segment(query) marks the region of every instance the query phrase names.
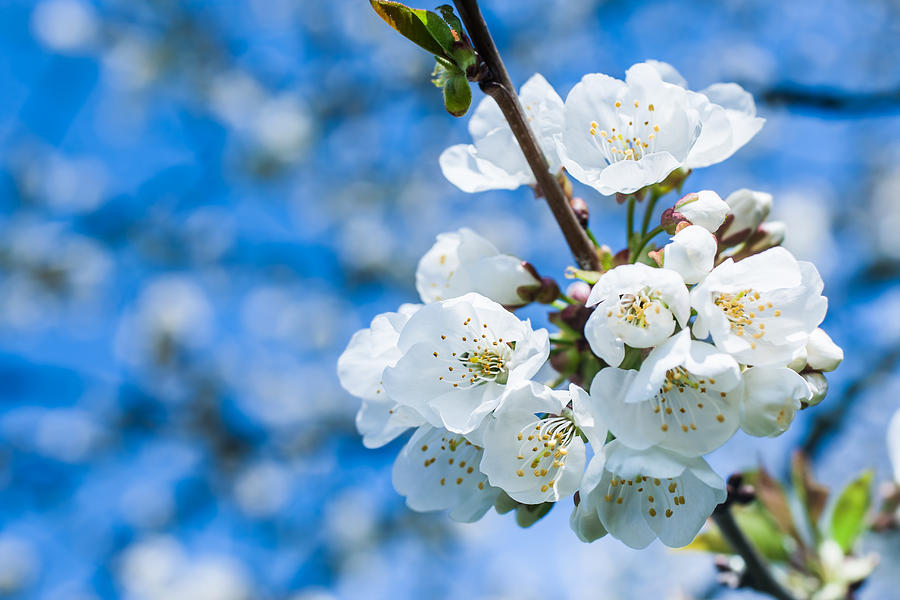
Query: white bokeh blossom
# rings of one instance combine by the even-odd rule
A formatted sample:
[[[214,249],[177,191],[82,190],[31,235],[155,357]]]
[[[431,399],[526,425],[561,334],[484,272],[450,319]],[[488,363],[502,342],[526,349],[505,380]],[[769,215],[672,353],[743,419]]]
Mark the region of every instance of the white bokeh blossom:
[[[522,321],[499,304],[476,293],[470,293],[460,297],[426,305],[410,318],[400,335],[398,346],[402,355],[394,366],[386,368],[383,375],[384,388],[391,398],[401,404],[412,408],[434,427],[445,428],[455,433],[466,434],[475,430],[492,410],[497,407],[509,388],[530,379],[547,360],[549,353],[549,339],[546,329],[533,330],[529,321]]]
[[[742,389],[740,367],[734,359],[708,343],[692,340],[688,330],[683,330],[662,344],[653,349],[638,370],[625,370],[611,367],[601,370],[594,378],[590,390],[599,417],[622,443],[637,450],[658,446],[690,457],[704,455],[723,445],[739,427]]]
[[[451,146],[442,153],[439,160],[443,174],[452,183],[463,191],[471,193],[497,189],[515,189],[523,185],[535,185],[535,178],[506,120],[496,102],[489,95],[480,102],[469,123],[469,131],[475,143]],[[519,99],[525,111],[526,118],[547,160],[552,173],[559,171],[562,165],[558,152],[563,130],[564,108],[562,99],[540,74],[535,74],[521,87]]]
[[[596,306],[585,326],[585,337],[594,353],[612,366],[620,365],[625,355],[625,345],[637,348],[649,348],[661,343],[673,333],[677,324],[682,327],[686,326],[690,311],[688,291],[681,276],[673,270],[655,268],[639,263],[619,266],[603,274],[592,289],[587,305]]]
[[[435,245],[419,260],[416,272],[416,287],[422,302],[429,303],[459,296],[469,292],[476,292],[506,306],[514,306],[527,303],[516,291],[522,286],[540,286],[540,280],[524,267],[521,259],[500,252],[492,243],[468,228],[462,228],[457,231],[438,234]]]
[[[785,249],[776,247],[736,262],[729,258],[717,267],[698,285],[690,291],[691,305],[697,312],[697,318],[693,326],[693,334],[700,339],[705,339],[709,334],[717,347],[735,357],[739,362],[749,365],[784,365],[790,362],[799,348],[805,347],[811,334],[823,320],[827,309],[827,300],[821,293],[824,285],[815,266],[808,262],[798,261]]]

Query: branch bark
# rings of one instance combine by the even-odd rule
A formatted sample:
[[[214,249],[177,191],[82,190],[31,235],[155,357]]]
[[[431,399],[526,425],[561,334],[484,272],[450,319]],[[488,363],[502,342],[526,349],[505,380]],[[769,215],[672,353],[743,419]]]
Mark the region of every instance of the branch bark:
[[[582,269],[600,270],[600,263],[595,247],[576,217],[556,176],[550,172],[548,164],[533,133],[528,126],[525,115],[506,69],[488,29],[476,0],[453,0],[473,46],[483,62],[484,69],[478,76],[479,85],[483,92],[495,100],[503,113],[535,177],[536,182],[561,230],[574,257]]]
[[[797,600],[775,580],[768,565],[753,546],[740,529],[731,511],[731,502],[727,501],[717,506],[712,516],[724,537],[736,553],[742,557],[746,566],[746,570],[744,584],[748,587],[769,595],[778,600]]]

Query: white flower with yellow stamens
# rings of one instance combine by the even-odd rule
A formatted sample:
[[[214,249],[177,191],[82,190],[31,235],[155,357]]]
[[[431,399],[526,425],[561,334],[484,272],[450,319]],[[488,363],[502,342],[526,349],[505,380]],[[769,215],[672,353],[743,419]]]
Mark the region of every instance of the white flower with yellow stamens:
[[[585,466],[585,443],[580,434],[584,434],[594,447],[601,447],[606,440],[606,429],[594,417],[591,398],[580,388],[573,384],[567,391],[556,391],[535,382],[530,382],[510,392],[486,423],[484,437],[484,456],[480,468],[488,477],[491,484],[504,490],[511,498],[526,504],[538,504],[544,502],[555,502],[574,493],[580,484]]]
[[[691,105],[699,112],[702,125],[701,133],[683,166],[690,169],[703,167],[718,163],[728,158],[755,136],[765,123],[765,119],[756,116],[756,107],[752,96],[736,83],[716,83],[699,92],[687,91]],[[665,81],[687,89],[687,82],[669,63],[651,60],[644,63],[653,67]]]
[[[474,141],[473,145],[454,145],[444,151],[439,160],[443,174],[448,180],[462,190],[470,193],[496,189],[515,189],[523,185],[535,185],[534,176],[499,107],[491,97],[485,97],[477,107],[469,124],[469,131]],[[562,135],[564,107],[562,99],[540,74],[534,74],[521,88],[519,99],[525,112],[526,118],[547,160],[551,171],[556,172],[562,168],[557,149]]]
[[[680,87],[664,81],[653,66],[641,63],[630,67],[623,81],[601,74],[587,74],[571,91],[565,102],[564,164],[568,172],[576,179],[594,188],[602,194],[629,193],[663,180],[670,173],[684,164],[701,132],[700,115],[692,103],[687,91]]]
[[[530,379],[549,357],[549,338],[546,329],[534,331],[528,321],[522,321],[495,302],[474,292],[460,297],[427,305],[411,317],[401,333],[398,343],[401,356],[394,366],[386,368],[383,375],[384,387],[389,396],[400,404],[415,409],[431,425],[462,434],[472,433],[492,410],[496,408],[509,388]]]
[[[593,459],[587,470],[581,492],[581,523],[589,522],[583,514],[592,510],[596,512],[604,528],[613,536],[633,548],[644,548],[657,537],[668,547],[681,547],[690,543],[718,504],[726,499],[725,483],[702,458],[687,458],[654,446],[644,450],[631,449],[616,439],[605,446],[602,453]]]
[[[417,430],[398,455],[393,467],[393,484],[398,493],[406,497],[409,508],[420,512],[450,509],[450,517],[457,521],[472,522],[480,519],[496,500],[499,490],[489,485],[486,476],[480,472],[478,467],[483,455],[483,448],[464,436],[426,425]]]
[[[596,307],[585,325],[585,336],[595,354],[612,366],[618,366],[623,361],[626,345],[636,348],[646,348],[655,346],[666,340],[675,330],[676,324],[684,328],[690,316],[689,295],[683,279],[674,270],[655,268],[640,263],[620,266],[602,275],[592,289],[587,305]]]
[[[748,369],[743,373],[744,385],[744,395],[741,419],[741,428],[748,434],[759,437],[775,437],[785,432],[793,421],[796,413],[801,407],[801,403],[810,399],[812,392],[805,379],[794,371],[785,367],[770,367],[762,366]]]
[[[429,303],[459,296],[469,292],[476,292],[506,306],[514,306],[526,303],[516,291],[522,286],[540,286],[540,280],[523,267],[522,260],[511,255],[501,254],[493,244],[470,229],[464,228],[457,231],[439,234],[433,247],[420,259],[416,272],[416,287],[423,302]]]
[[[734,359],[707,343],[691,340],[689,330],[682,330],[663,344],[653,349],[637,371],[608,368],[601,370],[594,378],[590,390],[599,417],[622,443],[637,450],[658,446],[686,456],[700,456],[719,448],[734,434],[740,423],[742,387],[740,367]]]
[[[382,374],[385,368],[394,364],[402,356],[397,344],[402,329],[412,314],[419,310],[420,305],[404,304],[395,312],[384,313],[376,316],[369,327],[356,332],[339,358],[337,365],[337,373],[342,386],[352,395],[362,399],[362,405],[356,416],[356,425],[366,447],[375,448],[386,444],[411,427],[422,425],[425,421],[416,411],[408,407],[400,406],[387,395],[382,384]]]
[[[778,246],[736,262],[729,258],[717,267],[690,292],[691,304],[698,314],[692,330],[696,337],[702,339],[710,335],[717,347],[735,357],[740,363],[750,365],[786,365],[791,361],[796,351],[806,346],[812,333],[823,320],[827,309],[827,300],[821,293],[824,285],[815,266],[808,262],[798,261],[785,249]]]

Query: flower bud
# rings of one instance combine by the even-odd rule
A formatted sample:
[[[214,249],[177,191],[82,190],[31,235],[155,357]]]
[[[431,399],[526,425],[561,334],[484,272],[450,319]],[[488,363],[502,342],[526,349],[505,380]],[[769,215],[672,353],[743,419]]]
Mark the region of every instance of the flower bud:
[[[753,367],[744,372],[744,380],[745,390],[743,412],[741,418],[741,428],[750,435],[760,437],[775,437],[787,430],[802,402],[808,402],[812,394],[804,378],[787,368],[767,367]]]
[[[734,192],[725,199],[725,203],[729,206],[729,214],[733,215],[733,220],[723,233],[723,239],[738,237],[747,238],[766,218],[770,212],[772,204],[772,194],[750,190],[745,188]],[[743,240],[739,239],[732,243],[736,243]]]
[[[665,231],[671,235],[675,234],[677,226],[682,223],[687,221],[686,217],[681,213],[672,208],[668,208],[663,211],[660,222]]]
[[[817,405],[825,398],[828,390],[828,383],[826,377],[821,372],[812,371],[800,374],[806,382],[811,394],[810,398],[806,400],[804,408]]]
[[[715,237],[708,231],[702,227],[695,225],[690,225],[680,230],[672,239],[672,242],[665,246],[663,254],[663,267],[679,273],[687,284],[694,284],[699,282],[712,270],[717,249],[717,243]]]
[[[737,252],[732,255],[735,261],[737,261],[752,255],[760,253],[773,247],[780,246],[785,239],[786,231],[786,226],[783,222],[777,221],[768,221],[761,224],[757,229],[746,241],[745,245]]]
[[[798,373],[802,372],[806,368],[807,362],[807,354],[805,348],[798,348],[794,353],[791,360],[786,366],[790,369]]]
[[[832,371],[843,361],[843,350],[838,346],[833,341],[824,330],[818,328],[810,334],[806,348],[808,368],[817,371],[827,372]]]
[[[583,228],[587,228],[589,223],[589,211],[586,203],[581,197],[575,197],[570,200],[569,204],[580,224]]]
[[[578,280],[571,283],[567,288],[566,295],[573,300],[582,304],[586,303],[589,297],[591,288],[586,282]]]
[[[701,226],[711,232],[716,232],[723,222],[729,210],[728,205],[722,200],[718,194],[710,190],[704,190],[699,192],[688,194],[678,201],[673,208],[682,214],[686,220],[692,224]]]

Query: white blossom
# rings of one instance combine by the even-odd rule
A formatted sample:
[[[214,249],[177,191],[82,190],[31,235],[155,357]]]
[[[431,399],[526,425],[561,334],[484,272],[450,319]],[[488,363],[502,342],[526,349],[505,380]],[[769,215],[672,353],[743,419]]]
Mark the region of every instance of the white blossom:
[[[733,215],[733,219],[724,233],[724,239],[742,233],[749,235],[768,217],[772,206],[772,194],[742,188],[725,197],[725,202],[729,208],[729,214]]]
[[[675,204],[674,209],[685,217],[691,224],[700,226],[710,232],[716,232],[724,221],[728,213],[729,207],[716,192],[709,190],[703,190],[699,192],[688,194],[682,198]]]
[[[716,83],[699,92],[688,91],[691,106],[699,112],[702,126],[701,132],[684,164],[685,169],[700,168],[721,162],[728,158],[753,138],[766,121],[756,116],[756,107],[752,95],[735,83]],[[686,88],[688,83],[670,64],[658,61],[647,61],[647,64],[654,68],[665,81]]]
[[[734,359],[708,343],[691,340],[689,331],[683,330],[662,344],[653,349],[638,370],[624,370],[610,367],[601,370],[594,378],[590,390],[598,416],[622,443],[639,450],[657,446],[688,456],[699,456],[715,450],[727,441],[739,427],[742,395],[740,367]]]
[[[603,526],[611,535],[633,548],[644,548],[657,537],[668,547],[681,547],[690,543],[718,504],[726,499],[725,483],[702,458],[688,458],[658,447],[641,450],[630,449],[617,439],[605,446],[600,454],[593,459],[587,470],[581,492],[580,517],[575,524],[590,525],[583,513],[595,510]]]
[[[672,270],[655,268],[639,263],[620,266],[602,275],[592,289],[587,305],[596,307],[585,325],[585,336],[595,354],[612,366],[618,366],[623,360],[626,345],[637,348],[645,348],[657,345],[669,337],[674,331],[676,324],[685,327],[690,314],[688,291],[680,275]]]
[[[713,269],[717,246],[716,238],[706,229],[698,225],[691,225],[681,230],[672,237],[672,241],[664,247],[663,256],[663,267],[677,272],[687,284],[694,284],[699,282]]]
[[[338,359],[337,371],[342,387],[352,395],[362,399],[362,405],[356,416],[356,425],[366,447],[375,448],[386,444],[411,427],[422,425],[425,421],[412,409],[398,404],[389,398],[382,385],[382,374],[385,368],[396,363],[402,354],[397,345],[402,328],[413,314],[419,310],[420,305],[401,305],[399,311],[380,314],[373,319],[369,327],[358,331],[353,335],[347,347]]]
[[[776,247],[736,262],[729,258],[717,267],[690,292],[691,304],[698,316],[693,326],[694,335],[701,340],[710,335],[716,346],[734,356],[739,362],[749,365],[784,365],[791,361],[796,350],[806,346],[810,335],[822,321],[827,309],[827,299],[821,295],[824,284],[815,267],[810,263],[796,260],[786,249]]]
[[[565,102],[564,164],[568,172],[576,179],[594,188],[602,194],[629,193],[663,180],[670,173],[684,164],[701,132],[700,116],[686,90],[663,80],[653,66],[644,63],[631,66],[624,81],[601,74],[587,74],[571,91]]]
[[[823,329],[817,328],[810,335],[805,349],[806,353],[806,363],[809,368],[818,371],[827,372],[832,371],[837,368],[842,361],[844,356],[843,351],[831,338]]]
[[[787,430],[801,406],[801,402],[807,401],[811,396],[811,391],[803,377],[787,367],[769,367],[764,366],[747,369],[743,374],[744,388],[743,410],[741,417],[741,428],[748,434],[759,437],[776,437]]]
[[[491,484],[504,490],[511,498],[526,504],[554,502],[575,492],[580,484],[585,466],[585,444],[578,432],[583,432],[594,447],[601,447],[606,440],[606,429],[595,419],[591,408],[592,400],[583,390],[573,384],[568,390],[556,391],[535,382],[530,382],[508,393],[486,424],[484,439],[484,456],[480,468],[488,477]]]
[[[469,128],[474,144],[452,146],[444,151],[439,160],[444,176],[463,191],[471,193],[494,189],[515,189],[522,185],[535,185],[534,176],[499,107],[491,97],[485,97],[477,107],[469,123]],[[563,100],[540,74],[534,74],[521,88],[519,98],[525,112],[527,120],[553,172],[559,171],[562,165],[557,149],[561,140],[564,116]]]
[[[398,493],[406,497],[408,507],[419,512],[450,509],[450,517],[457,521],[472,522],[480,519],[496,500],[499,490],[490,486],[485,475],[477,469],[483,454],[483,448],[461,435],[452,433],[444,429],[424,425],[416,431],[401,451],[394,463],[393,474],[393,484]]]
[[[521,259],[505,254],[501,254],[493,244],[470,229],[464,228],[457,231],[438,234],[435,245],[420,259],[416,272],[416,287],[423,303],[429,303],[459,296],[469,292],[476,292],[504,305],[513,306],[526,303],[517,292],[520,286],[540,286],[540,281],[524,267]]]
[[[394,366],[386,368],[383,375],[384,388],[391,398],[401,404],[415,409],[430,425],[466,435],[476,429],[487,414],[499,405],[509,386],[529,380],[545,362],[549,354],[549,339],[546,329],[534,331],[528,321],[522,321],[498,304],[476,293],[470,293],[460,297],[427,305],[411,317],[401,333],[398,343],[401,356]]]

